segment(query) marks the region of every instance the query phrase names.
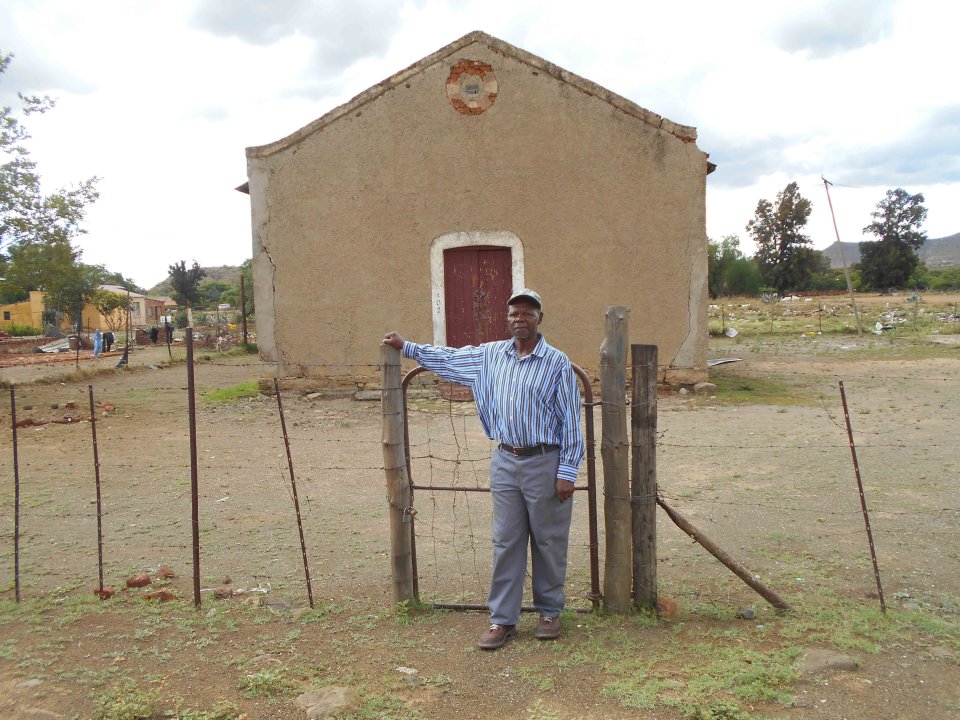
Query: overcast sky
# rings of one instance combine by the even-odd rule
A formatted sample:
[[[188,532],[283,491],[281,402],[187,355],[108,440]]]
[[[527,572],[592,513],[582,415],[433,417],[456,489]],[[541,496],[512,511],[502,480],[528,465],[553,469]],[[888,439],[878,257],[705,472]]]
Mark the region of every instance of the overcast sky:
[[[707,234],[714,240],[734,233],[752,253],[745,227],[761,197],[772,200],[792,180],[814,204],[808,231],[817,249],[836,240],[820,175],[835,183],[832,194],[841,240],[856,242],[886,190],[899,187],[924,194],[929,214],[925,229],[931,239],[960,232],[960,86],[956,48],[960,4],[943,0],[776,0],[654,2],[475,0],[4,0],[0,6],[0,50],[17,55],[0,82],[0,103],[16,106],[16,91],[55,96],[58,106],[43,117],[27,117],[33,155],[50,190],[95,175],[101,177],[99,200],[90,210],[80,245],[85,263],[101,263],[148,288],[165,278],[168,266],[181,259],[206,266],[239,264],[251,255],[249,198],[233,189],[246,179],[245,147],[276,141],[401,69],[471,31],[479,29],[551,61],[676,122],[698,127],[698,144],[719,167],[707,180]]]

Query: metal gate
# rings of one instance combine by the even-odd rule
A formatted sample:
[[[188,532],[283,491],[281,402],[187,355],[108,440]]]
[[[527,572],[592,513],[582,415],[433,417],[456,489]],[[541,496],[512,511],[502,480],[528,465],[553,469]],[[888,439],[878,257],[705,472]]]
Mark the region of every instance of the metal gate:
[[[589,380],[585,372],[578,366],[570,364],[580,383],[582,392],[581,407],[585,409],[585,457],[587,465],[587,485],[575,488],[576,492],[586,492],[588,509],[588,542],[590,577],[590,591],[587,598],[591,602],[591,607],[569,607],[576,612],[590,612],[598,608],[602,597],[600,590],[598,532],[596,502],[596,483],[595,438],[593,416],[594,399]],[[402,382],[404,437],[404,445],[411,496],[411,506],[415,508],[415,490],[466,492],[490,492],[489,487],[456,487],[418,484],[412,474],[407,393],[411,381],[422,373],[427,372],[426,368],[417,367],[406,374]],[[414,594],[419,602],[420,598],[416,543],[416,517],[412,516],[410,523]],[[438,601],[433,603],[434,607],[463,610],[489,610],[487,603],[462,603]],[[534,607],[524,605],[522,612],[537,612]]]

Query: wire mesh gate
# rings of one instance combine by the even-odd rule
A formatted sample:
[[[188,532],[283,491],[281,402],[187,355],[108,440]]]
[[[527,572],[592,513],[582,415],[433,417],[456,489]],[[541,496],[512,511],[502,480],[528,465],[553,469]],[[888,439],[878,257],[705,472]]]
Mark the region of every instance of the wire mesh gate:
[[[596,505],[596,472],[593,409],[595,405],[592,388],[585,372],[578,366],[570,364],[580,383],[582,394],[581,406],[584,410],[585,456],[587,468],[587,485],[574,488],[578,492],[586,492],[587,500],[590,589],[586,597],[592,604],[588,607],[569,607],[573,612],[591,612],[599,607],[602,596],[600,592],[598,529]],[[490,493],[489,487],[460,487],[417,483],[414,478],[411,459],[408,402],[408,390],[412,379],[429,370],[419,365],[405,375],[402,382],[404,449],[411,494],[411,507],[415,507],[415,491],[420,490],[435,492],[440,491]],[[415,515],[410,518],[411,547],[414,596],[420,601],[419,573],[417,558],[417,543],[416,520]],[[439,600],[432,603],[434,607],[461,610],[490,610],[487,603],[465,603]],[[525,605],[520,609],[525,612],[537,612],[533,606]]]

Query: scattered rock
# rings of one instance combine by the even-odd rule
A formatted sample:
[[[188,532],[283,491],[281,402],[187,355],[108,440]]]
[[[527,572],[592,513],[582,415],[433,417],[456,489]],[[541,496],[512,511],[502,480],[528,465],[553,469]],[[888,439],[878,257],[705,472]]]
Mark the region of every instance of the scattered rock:
[[[214,592],[214,597],[218,599],[223,599],[231,597],[235,594],[233,590],[234,589],[221,587],[222,588],[217,588]]]
[[[100,408],[106,412],[111,412],[115,410],[115,405],[107,401],[105,401],[100,403]]]
[[[166,590],[160,590],[144,594],[143,598],[147,600],[156,600],[162,602],[171,601],[180,599],[178,596],[171,592]]]
[[[954,654],[949,648],[942,646],[936,646],[930,650],[930,655],[935,658],[946,659],[954,659]]]
[[[51,409],[59,409],[59,404],[57,403],[52,403],[50,406]]]
[[[94,588],[92,592],[103,600],[109,599],[115,594],[115,590],[109,587],[105,587],[101,590],[100,588]]]
[[[64,409],[74,409],[77,407],[76,402],[72,401],[68,401],[63,404]]]
[[[738,610],[737,615],[738,618],[746,620],[751,620],[755,619],[756,615],[754,608],[750,607],[745,607]]]
[[[32,410],[34,406],[32,405],[24,405],[23,408],[23,410]]]
[[[902,605],[903,609],[907,611],[916,612],[921,610],[921,605],[916,602],[907,602]]]
[[[801,653],[802,663],[800,669],[803,674],[817,674],[831,672],[849,672],[856,671],[859,666],[857,661],[852,657],[824,649],[808,648]]]
[[[208,619],[210,619],[216,616],[216,608],[213,608],[207,613],[205,617]]]
[[[314,720],[328,716],[334,716],[349,713],[359,708],[355,695],[350,689],[339,686],[330,686],[323,688],[309,691],[302,694],[295,701],[297,705],[306,710],[306,720]]]
[[[222,581],[223,586],[224,585],[229,585],[233,582],[230,576],[225,576]]]
[[[310,400],[314,400],[320,398],[322,398],[322,393],[318,392],[311,392],[306,395],[306,399]]]
[[[263,597],[258,593],[244,598],[243,603],[250,606],[257,607],[264,605]]]
[[[688,389],[684,387],[681,387],[678,392],[681,395],[685,395],[689,393]]]
[[[20,688],[27,689],[31,689],[36,687],[42,684],[44,682],[38,678],[32,678],[27,680],[17,683],[15,687]]]
[[[288,611],[293,609],[294,605],[285,599],[277,597],[268,597],[263,598],[262,604],[267,606],[272,611]]]
[[[676,601],[666,598],[658,598],[656,604],[657,615],[664,618],[672,618],[676,616],[678,607]]]
[[[153,583],[148,573],[141,573],[131,577],[126,580],[126,586],[129,588],[138,588],[146,586]]]
[[[176,577],[174,571],[168,566],[159,566],[156,571],[157,577],[164,579],[168,579]]]
[[[709,395],[715,393],[717,388],[715,384],[707,382],[699,382],[694,385],[693,391],[697,395]]]

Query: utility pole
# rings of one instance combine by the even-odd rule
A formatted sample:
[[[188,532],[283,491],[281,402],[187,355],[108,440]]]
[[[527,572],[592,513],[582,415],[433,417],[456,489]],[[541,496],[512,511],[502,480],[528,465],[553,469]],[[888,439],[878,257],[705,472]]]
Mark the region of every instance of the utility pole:
[[[863,331],[852,285],[843,249],[838,230],[829,190],[830,183],[825,177],[821,176],[826,192],[836,236],[845,278],[853,309],[858,336],[862,336]]]

